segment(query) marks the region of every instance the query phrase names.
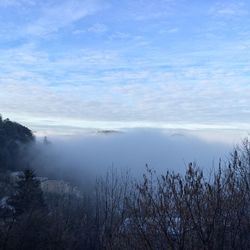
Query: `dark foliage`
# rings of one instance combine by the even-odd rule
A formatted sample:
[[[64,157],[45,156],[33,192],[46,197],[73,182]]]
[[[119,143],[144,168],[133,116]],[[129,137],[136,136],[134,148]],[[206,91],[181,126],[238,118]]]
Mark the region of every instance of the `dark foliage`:
[[[15,122],[13,122],[8,119],[3,120],[0,115],[0,171],[13,170],[20,169],[20,167],[23,167],[23,163],[21,160],[24,156],[25,146],[35,140],[31,130]]]
[[[42,211],[45,207],[45,203],[43,198],[43,194],[40,185],[40,181],[36,179],[36,178],[33,171],[29,169],[25,169],[24,172],[19,175],[16,185],[14,194],[10,197],[9,201],[9,205],[12,206],[15,210],[15,215],[18,216],[24,213],[27,213],[41,209]]]

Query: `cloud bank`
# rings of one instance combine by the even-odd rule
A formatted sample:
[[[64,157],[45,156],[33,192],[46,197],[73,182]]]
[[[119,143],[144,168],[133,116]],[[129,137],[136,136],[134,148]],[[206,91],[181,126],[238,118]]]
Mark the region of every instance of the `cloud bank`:
[[[92,134],[79,137],[60,137],[50,138],[52,144],[48,145],[38,145],[38,150],[35,155],[34,159],[34,163],[38,163],[37,171],[39,175],[44,173],[52,178],[65,178],[69,180],[73,180],[79,184],[83,184],[89,181],[94,181],[96,177],[104,175],[109,168],[115,168],[119,172],[129,170],[132,176],[138,178],[142,176],[146,169],[146,164],[160,174],[164,174],[169,170],[184,173],[189,162],[196,162],[208,175],[210,170],[218,167],[218,163],[220,158],[226,162],[228,154],[232,150],[232,145],[215,142],[209,142],[189,134],[175,134],[167,133],[161,130],[148,129],[146,130],[131,130],[124,133],[106,134]]]

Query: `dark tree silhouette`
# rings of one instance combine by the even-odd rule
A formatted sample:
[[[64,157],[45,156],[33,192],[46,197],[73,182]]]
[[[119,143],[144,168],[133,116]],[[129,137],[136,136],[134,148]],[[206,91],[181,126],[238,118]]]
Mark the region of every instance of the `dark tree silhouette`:
[[[0,120],[0,171],[13,170],[22,169],[24,165],[21,160],[25,155],[24,150],[25,152],[25,146],[34,141],[34,137],[31,130],[26,127],[19,124],[15,122],[13,122],[8,119],[3,120],[1,115]]]
[[[43,196],[43,193],[40,186],[40,180],[36,179],[35,175],[33,171],[29,169],[27,169],[22,173],[24,174],[20,174],[19,179],[16,184],[16,192],[11,196],[9,204],[14,207],[16,216],[26,212],[30,212],[36,210],[44,209],[45,208],[45,204]]]

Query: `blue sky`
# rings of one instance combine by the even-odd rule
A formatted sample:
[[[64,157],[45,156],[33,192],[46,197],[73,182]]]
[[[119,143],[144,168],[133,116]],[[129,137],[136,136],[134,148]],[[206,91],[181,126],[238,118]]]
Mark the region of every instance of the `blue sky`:
[[[144,127],[198,129],[220,128],[225,129],[249,129],[250,117],[250,1],[178,0],[122,0],[118,1],[92,0],[0,0],[0,111],[3,115],[28,125],[33,129],[49,130],[74,128],[101,128]]]

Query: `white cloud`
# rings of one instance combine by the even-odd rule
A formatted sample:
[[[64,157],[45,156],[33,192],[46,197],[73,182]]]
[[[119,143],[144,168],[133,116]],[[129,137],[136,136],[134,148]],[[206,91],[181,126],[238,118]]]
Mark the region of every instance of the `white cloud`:
[[[43,9],[40,17],[33,23],[26,27],[26,33],[30,35],[43,36],[51,33],[56,32],[60,29],[80,20],[86,16],[91,15],[95,13],[102,8],[98,1],[91,1],[87,0],[83,1],[77,0],[69,0],[67,1],[62,1],[56,4],[47,6]]]
[[[159,22],[148,22],[146,26],[129,19],[134,14],[147,16],[152,5],[154,10],[163,11],[167,15],[171,14],[172,5],[162,1],[160,7],[152,1],[140,1],[136,9],[131,8],[136,4],[131,1],[129,11],[125,10],[124,19],[117,21],[120,11],[115,17],[109,14],[115,9],[103,13],[83,22],[77,22],[84,18],[93,14],[103,7],[103,2],[73,0],[65,1],[51,1],[40,4],[34,15],[29,17],[35,22],[19,25],[26,28],[24,34],[32,43],[22,46],[24,37],[19,41],[14,39],[10,46],[4,45],[0,51],[0,62],[1,66],[0,77],[0,109],[7,114],[23,115],[25,117],[41,119],[45,121],[49,119],[53,122],[63,121],[67,124],[78,120],[81,125],[102,124],[106,126],[122,126],[169,126],[237,128],[246,126],[250,123],[249,108],[250,104],[249,97],[249,34],[244,35],[246,39],[235,35],[233,39],[227,39],[231,34],[231,29],[220,41],[220,34],[214,24],[207,23],[202,19],[200,25],[182,24],[188,20],[181,16],[177,23],[163,19]],[[215,15],[235,15],[237,9],[234,5],[216,5]],[[63,31],[66,27],[79,33],[86,32],[87,36],[73,36],[68,39]],[[59,35],[47,43],[43,40],[37,39],[58,32]],[[204,37],[207,30],[202,28],[209,27],[214,36],[207,41]],[[160,36],[159,29],[169,34]],[[163,18],[156,15],[148,18]],[[225,26],[221,25],[220,31],[224,31]],[[103,34],[100,36],[89,33]],[[236,11],[229,11],[229,7]],[[121,7],[127,6],[126,2]],[[247,30],[247,25],[242,31]]]
[[[41,119],[62,120],[67,123],[67,120],[77,120],[82,121],[81,126],[84,124],[105,124],[106,127],[119,122],[125,126],[148,126],[169,127],[173,126],[189,128],[229,128],[233,129],[243,127],[250,123],[248,108],[250,104],[248,94],[250,91],[250,87],[246,86],[244,87],[236,83],[227,85],[223,84],[218,84],[218,79],[198,82],[182,84],[175,80],[173,75],[170,74],[167,78],[159,72],[150,77],[151,85],[143,85],[141,79],[150,75],[143,72],[134,73],[134,75],[126,75],[130,72],[123,73],[123,78],[132,79],[138,79],[133,83],[122,85],[117,85],[117,81],[122,77],[119,74],[110,76],[108,85],[88,84],[88,79],[82,82],[73,78],[67,80],[79,82],[73,86],[62,82],[59,86],[51,85],[47,80],[39,79],[39,75],[35,78],[29,78],[29,80],[21,80],[22,76],[27,72],[17,72],[8,79],[1,79],[0,107],[2,107],[2,112],[22,115],[32,117],[40,117]],[[152,79],[159,83],[152,84]]]
[[[246,15],[249,13],[245,7],[245,6],[244,2],[240,1],[221,1],[223,2],[218,2],[215,6],[210,9],[210,13],[214,14],[213,15],[225,17],[239,16]]]
[[[140,21],[153,20],[163,18],[172,15],[174,12],[174,7],[176,3],[175,1],[171,0],[160,0],[156,1],[144,0],[140,0],[138,1],[133,1],[129,2],[128,7],[130,11],[131,15],[134,20]]]
[[[169,34],[178,33],[180,31],[179,28],[175,27],[171,28],[167,28],[161,29],[159,30],[159,34]]]
[[[99,23],[95,23],[97,24],[94,24],[88,28],[84,29],[77,29],[73,31],[73,34],[77,35],[87,33],[94,33],[99,34],[106,33],[108,31],[108,27],[106,25]]]
[[[37,3],[33,0],[0,0],[0,7],[16,7],[25,6],[23,5],[28,6],[33,6]]]
[[[232,70],[238,62],[232,61],[233,67],[224,63],[223,67],[216,61],[201,65],[197,65],[189,58],[199,58],[200,54],[182,54],[181,58],[176,55],[169,58],[163,55],[155,61],[154,56],[146,58],[135,58],[128,64],[126,56],[121,51],[111,50],[84,50],[65,52],[55,59],[51,60],[48,54],[39,50],[33,44],[14,49],[2,50],[0,61],[2,68],[0,74],[1,91],[0,96],[0,105],[2,112],[21,114],[32,117],[52,117],[59,119],[79,119],[85,121],[93,121],[112,122],[117,121],[134,124],[154,124],[158,126],[163,126],[162,124],[180,124],[177,126],[189,126],[186,124],[204,124],[208,126],[234,126],[238,121],[241,125],[250,123],[248,108],[250,104],[248,95],[250,88],[241,70],[240,74]],[[162,69],[163,62],[167,63],[168,67]],[[245,65],[246,74],[249,67]],[[236,56],[232,54],[232,59]],[[5,64],[8,59],[9,63]]]
[[[103,33],[107,31],[108,29],[106,25],[98,23],[95,24],[87,29],[88,32],[97,33]]]

